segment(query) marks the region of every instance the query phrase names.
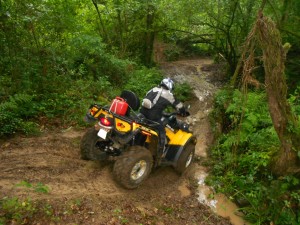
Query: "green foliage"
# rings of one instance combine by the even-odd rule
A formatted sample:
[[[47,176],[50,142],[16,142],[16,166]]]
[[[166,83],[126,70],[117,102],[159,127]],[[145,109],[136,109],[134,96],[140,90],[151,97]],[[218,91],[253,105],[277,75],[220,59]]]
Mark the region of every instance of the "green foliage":
[[[193,91],[190,85],[186,82],[182,83],[179,83],[175,84],[174,94],[178,100],[184,102],[190,99],[191,99],[192,95],[192,91]]]
[[[73,63],[70,67],[70,74],[72,78],[80,79],[85,78],[96,80],[106,78],[110,83],[120,87],[122,85],[127,81],[129,72],[128,68],[132,67],[134,63],[128,60],[118,58],[114,55],[109,53],[104,45],[99,38],[94,35],[81,35],[81,36],[70,39],[68,54],[69,59],[73,59]]]
[[[289,103],[294,107],[292,108],[295,114],[299,116],[299,120],[300,118],[300,86],[298,86],[294,92],[294,93],[290,95],[289,99]]]
[[[133,91],[134,92],[138,95],[140,99],[142,99],[150,89],[160,84],[160,83],[163,78],[162,74],[156,69],[149,69],[145,67],[142,68],[137,70],[136,70],[131,73],[129,78],[125,86],[124,85],[124,89]]]
[[[45,116],[50,119],[60,117],[61,126],[70,126],[83,125],[82,117],[86,112],[89,105],[99,100],[98,99],[111,91],[110,83],[104,78],[97,81],[80,79],[73,82],[66,90],[61,93],[50,93],[47,95],[42,95],[41,97],[42,99],[37,106],[37,111],[40,116]],[[107,101],[108,96],[102,98]]]
[[[68,125],[70,126],[75,125],[81,121],[82,121],[82,116],[86,112],[87,108],[91,101],[90,99],[97,98],[98,90],[97,92],[98,87],[101,88],[101,85],[96,86],[100,82],[83,82],[79,81],[74,82],[73,86],[69,87],[70,89],[62,93],[50,93],[43,95],[38,95],[18,94],[13,96],[7,101],[1,104],[0,105],[0,136],[9,135],[18,132],[32,135],[38,133],[38,122],[40,118],[46,116],[50,120],[53,118],[60,117],[62,126]]]
[[[36,184],[32,184],[26,181],[21,181],[20,183],[16,184],[16,187],[23,187],[36,191],[34,192],[43,193],[49,193],[50,190],[49,187],[39,182]]]
[[[54,209],[52,205],[43,201],[33,201],[28,197],[24,198],[12,197],[3,197],[0,201],[0,224],[32,224],[36,221],[47,221],[47,223],[50,221],[57,222],[60,218],[56,214]],[[27,187],[31,186],[31,184],[23,182],[23,184]]]
[[[227,122],[222,124],[226,133],[219,135],[214,146],[211,150],[212,164],[212,174],[206,181],[213,186],[219,191],[223,192],[232,197],[235,201],[241,205],[241,210],[245,215],[246,219],[255,224],[264,224],[272,221],[278,224],[298,224],[299,217],[297,208],[299,207],[299,192],[300,182],[299,178],[291,176],[281,177],[278,178],[273,176],[270,170],[270,165],[274,153],[279,149],[280,143],[273,127],[271,119],[269,115],[265,93],[257,92],[251,92],[247,94],[247,98],[238,90],[232,91],[223,90],[215,97],[215,108],[211,116],[216,120],[222,120]]]
[[[178,59],[180,55],[180,53],[181,53],[179,48],[173,47],[175,48],[165,50],[164,53],[165,57],[166,55],[166,60],[169,61],[174,61]]]
[[[135,65],[132,61],[120,58],[110,52],[107,46],[95,31],[98,24],[92,12],[93,7],[92,2],[84,3],[80,0],[70,1],[55,0],[44,2],[26,0],[21,2],[17,1],[8,1],[1,3],[0,12],[0,46],[1,50],[0,63],[0,136],[4,136],[19,132],[30,134],[38,131],[36,122],[56,125],[69,126],[83,125],[82,118],[90,104],[100,101],[107,102],[122,89]]]
[[[27,121],[34,116],[36,112],[34,108],[33,96],[26,94],[16,94],[9,97],[8,101],[4,102],[0,104],[0,136],[11,134],[17,132],[22,132],[26,134],[32,134],[37,132],[37,124],[32,121]]]
[[[35,204],[29,199],[20,200],[20,199],[16,197],[8,198],[9,197],[4,197],[4,198],[0,200],[0,208],[2,212],[1,211],[0,218],[0,225],[2,221],[3,224],[8,224],[9,221],[14,221],[18,224],[26,224],[35,214],[38,210]]]

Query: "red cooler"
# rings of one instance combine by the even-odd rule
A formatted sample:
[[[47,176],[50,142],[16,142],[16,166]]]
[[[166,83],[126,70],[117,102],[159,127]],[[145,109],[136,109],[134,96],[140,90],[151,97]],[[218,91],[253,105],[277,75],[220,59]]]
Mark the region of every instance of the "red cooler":
[[[128,104],[124,99],[120,97],[116,97],[112,102],[110,107],[110,111],[119,115],[124,116],[126,113],[128,108]]]

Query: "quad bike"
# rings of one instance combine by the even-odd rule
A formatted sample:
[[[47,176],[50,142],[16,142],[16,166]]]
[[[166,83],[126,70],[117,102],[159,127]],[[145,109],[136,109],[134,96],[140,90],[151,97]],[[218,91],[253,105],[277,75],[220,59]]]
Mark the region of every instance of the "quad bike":
[[[178,120],[175,113],[164,114],[165,127],[166,133],[166,146],[163,153],[159,153],[159,134],[157,130],[157,124],[153,121],[148,120],[140,114],[134,113],[139,107],[140,103],[138,98],[132,91],[123,91],[121,95],[113,100],[110,106],[102,106],[95,104],[90,107],[85,117],[86,122],[98,122],[83,135],[81,142],[81,158],[85,160],[114,160],[113,172],[114,178],[119,184],[128,189],[133,189],[138,187],[149,175],[152,169],[164,165],[171,165],[179,174],[183,174],[190,166],[194,158],[196,139],[190,131],[188,124]]]

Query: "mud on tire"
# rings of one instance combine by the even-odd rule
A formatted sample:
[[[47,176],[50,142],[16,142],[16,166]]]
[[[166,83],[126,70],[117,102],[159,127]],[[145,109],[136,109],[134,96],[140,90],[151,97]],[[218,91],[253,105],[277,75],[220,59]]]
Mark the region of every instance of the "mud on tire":
[[[175,167],[176,172],[180,174],[183,174],[191,165],[194,158],[195,152],[195,146],[192,142],[188,142],[184,147],[184,148],[181,154],[178,159],[177,164]]]
[[[145,148],[141,146],[131,146],[129,150],[123,153],[116,161],[114,165],[113,171],[114,179],[122,186],[128,189],[132,189],[136,188],[147,178],[151,171],[153,163],[153,159],[150,151]]]
[[[84,135],[81,140],[80,149],[81,159],[86,160],[99,160],[103,158],[104,160],[106,157],[106,153],[101,153],[100,149],[95,145],[100,141],[105,141],[100,138],[99,138],[97,134],[99,132],[93,128],[90,128]]]

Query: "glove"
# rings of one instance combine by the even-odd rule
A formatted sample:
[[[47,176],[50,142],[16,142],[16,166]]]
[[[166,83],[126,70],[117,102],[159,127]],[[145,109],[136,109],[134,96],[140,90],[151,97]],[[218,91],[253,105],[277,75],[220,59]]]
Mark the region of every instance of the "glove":
[[[185,107],[181,107],[183,108],[179,109],[179,115],[183,117],[186,117],[190,115],[191,114],[187,111],[186,111]]]

